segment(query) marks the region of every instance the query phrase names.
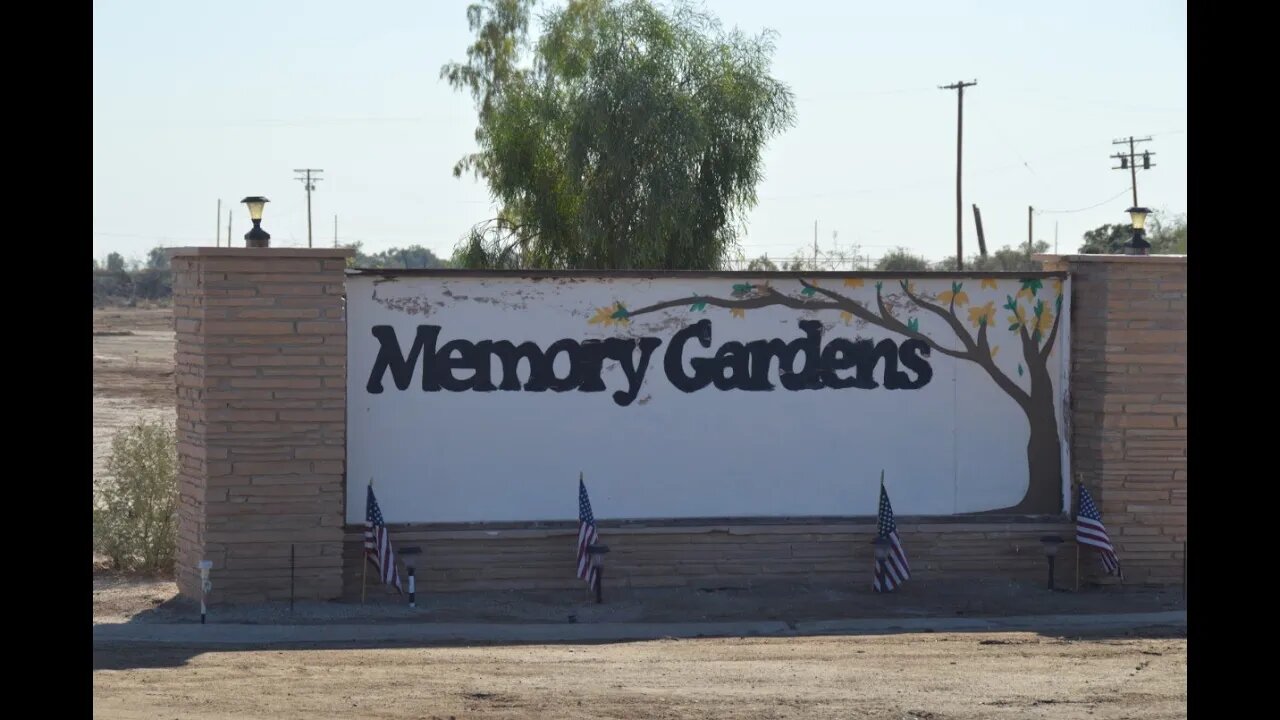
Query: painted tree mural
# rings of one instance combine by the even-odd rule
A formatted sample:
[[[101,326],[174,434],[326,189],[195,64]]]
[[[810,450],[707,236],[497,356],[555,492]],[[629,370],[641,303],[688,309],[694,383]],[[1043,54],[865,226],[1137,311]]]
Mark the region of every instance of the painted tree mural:
[[[737,282],[724,297],[694,295],[657,303],[632,310],[619,300],[614,306],[599,308],[589,323],[605,325],[627,325],[636,317],[673,308],[687,307],[689,312],[704,313],[710,307],[728,309],[732,317],[744,317],[748,310],[782,306],[807,313],[837,310],[846,325],[871,326],[926,343],[932,351],[977,365],[1022,409],[1029,423],[1030,437],[1027,448],[1028,485],[1022,500],[1013,506],[987,512],[991,513],[1056,514],[1062,511],[1062,480],[1061,451],[1052,379],[1048,362],[1059,333],[1063,295],[1062,279],[1047,277],[1053,289],[1047,291],[1042,278],[1018,279],[1019,289],[1013,294],[1006,293],[1002,306],[997,299],[978,305],[971,303],[965,280],[952,281],[950,289],[933,295],[918,291],[910,279],[891,280],[901,292],[886,292],[884,280],[875,282],[875,307],[870,307],[847,294],[821,286],[818,281],[798,278],[799,292],[788,293],[767,282]],[[1001,333],[1010,333],[1021,354],[1016,373],[1028,382],[1028,390],[994,363],[1000,347],[992,342]],[[952,338],[935,338],[920,331],[918,312],[936,315],[950,329]],[[998,281],[993,278],[976,279],[980,292],[998,289]],[[861,288],[867,282],[862,278],[845,278],[842,287]],[[1009,312],[1002,323],[998,319],[1001,310]]]

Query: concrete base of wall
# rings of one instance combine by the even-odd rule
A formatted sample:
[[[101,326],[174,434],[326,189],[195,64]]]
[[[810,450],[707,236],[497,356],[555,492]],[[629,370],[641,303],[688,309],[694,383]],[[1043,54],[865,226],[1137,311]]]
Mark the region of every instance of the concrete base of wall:
[[[873,518],[841,520],[776,522],[744,521],[690,525],[599,525],[601,541],[611,547],[606,559],[606,582],[614,587],[747,587],[754,582],[785,580],[809,583],[840,582],[864,575],[869,584],[874,561],[871,542],[877,529]],[[575,554],[577,525],[569,523],[528,527],[454,529],[419,525],[390,526],[394,548],[421,546],[416,573],[419,590],[442,592],[489,590],[581,589],[583,581],[576,578]],[[915,579],[996,578],[1042,581],[1047,577],[1047,563],[1040,537],[1053,534],[1065,539],[1057,561],[1058,582],[1069,586],[1075,574],[1074,526],[1069,520],[1018,520],[967,522],[899,519],[898,528]],[[347,525],[344,546],[344,598],[360,597],[363,527]],[[367,581],[371,586],[379,582],[370,569]]]

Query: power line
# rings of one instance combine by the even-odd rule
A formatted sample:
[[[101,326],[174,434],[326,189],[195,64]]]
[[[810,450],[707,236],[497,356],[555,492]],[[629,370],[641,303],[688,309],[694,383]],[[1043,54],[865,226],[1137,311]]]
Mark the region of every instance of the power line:
[[[298,177],[294,179],[303,182],[307,195],[308,248],[312,247],[312,228],[311,205],[311,194],[315,187],[314,183],[323,180],[323,178],[315,177],[313,179],[312,173],[318,174],[324,171],[320,169],[315,169],[306,168],[302,169],[295,169],[294,172],[301,173],[305,173],[305,177]]]
[[[1131,190],[1130,186],[1125,189],[1105,200],[1090,206],[1082,208],[1069,210],[1037,210],[1036,213],[1040,215],[1047,214],[1068,214],[1086,211],[1099,207],[1113,201]]]

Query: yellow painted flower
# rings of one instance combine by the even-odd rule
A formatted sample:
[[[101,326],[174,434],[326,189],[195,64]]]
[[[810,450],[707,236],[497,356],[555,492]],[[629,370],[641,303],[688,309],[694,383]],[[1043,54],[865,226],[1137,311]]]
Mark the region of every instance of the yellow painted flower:
[[[841,311],[840,316],[844,322],[845,325],[849,325],[852,321],[853,317],[852,313],[847,311]]]
[[[1052,280],[1054,291],[1060,295],[1063,291],[1063,283],[1060,278],[1056,278]]]
[[[855,287],[855,288],[864,286],[864,280],[860,278],[846,278],[843,284],[847,287]]]
[[[1025,321],[1025,314],[1023,306],[1019,305],[1016,308],[1014,315],[1008,317],[1007,322],[1011,325],[1022,325]]]
[[[990,355],[993,360],[996,357],[999,351],[1000,347],[998,346],[993,346],[990,351]]]
[[[1028,287],[1024,287],[1018,291],[1015,296],[1017,298],[1022,298],[1024,297],[1030,300],[1034,297],[1032,290]]]
[[[958,291],[946,290],[938,294],[938,301],[945,305],[949,305],[953,303],[958,306],[962,306],[968,303],[969,299],[967,295],[964,291]]]
[[[616,321],[612,316],[615,311],[615,307],[602,307],[597,309],[596,314],[588,320],[589,324],[601,324],[606,327],[614,325]]]
[[[983,325],[992,326],[995,322],[996,310],[994,306],[994,302],[989,302],[984,305],[979,307],[973,307],[969,309],[969,321],[976,327],[980,327]]]
[[[1048,333],[1051,329],[1053,324],[1053,313],[1046,307],[1040,316],[1039,316],[1037,328],[1042,334]]]
[[[997,289],[997,280],[994,278],[982,278],[980,284],[980,288],[983,289],[989,288],[992,289]]]
[[[631,321],[626,316],[626,311],[622,308],[621,304],[616,304],[615,306],[598,308],[596,314],[588,320],[589,324],[600,324],[606,327],[617,325],[627,325]]]
[[[739,318],[745,318],[745,308],[731,308],[731,316]]]

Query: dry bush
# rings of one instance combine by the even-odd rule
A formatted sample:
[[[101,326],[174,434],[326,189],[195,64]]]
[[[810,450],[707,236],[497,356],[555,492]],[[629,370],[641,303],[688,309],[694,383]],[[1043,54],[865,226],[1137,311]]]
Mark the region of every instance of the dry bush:
[[[176,475],[177,465],[176,436],[173,427],[167,423],[143,421],[121,431],[113,438],[111,454],[107,462],[107,477],[94,482],[93,537],[95,551],[109,558],[114,569],[126,571],[168,571],[172,569],[176,547]]]

